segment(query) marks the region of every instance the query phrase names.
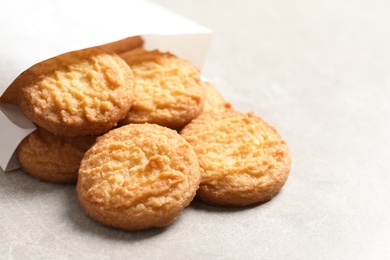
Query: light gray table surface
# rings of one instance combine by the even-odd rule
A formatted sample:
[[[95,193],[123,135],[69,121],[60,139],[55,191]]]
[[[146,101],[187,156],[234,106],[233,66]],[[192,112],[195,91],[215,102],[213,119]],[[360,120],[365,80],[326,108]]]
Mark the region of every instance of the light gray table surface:
[[[89,219],[78,206],[74,186],[63,186],[39,182],[19,171],[0,174],[0,259],[390,259],[390,136],[390,2],[382,0],[330,0],[326,1],[290,0],[194,1],[154,0],[156,2],[213,30],[213,36],[203,73],[239,111],[252,111],[275,126],[288,143],[293,161],[289,179],[278,195],[268,203],[242,209],[216,208],[197,202],[186,208],[177,220],[168,228],[139,232],[124,232],[104,227]]]

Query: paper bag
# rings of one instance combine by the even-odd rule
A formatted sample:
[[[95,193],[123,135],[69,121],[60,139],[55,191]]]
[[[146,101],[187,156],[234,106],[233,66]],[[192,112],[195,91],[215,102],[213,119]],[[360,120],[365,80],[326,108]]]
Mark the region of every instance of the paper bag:
[[[33,65],[41,61],[66,52],[110,43],[133,36],[140,36],[144,42],[143,47],[150,50],[155,49],[162,51],[168,51],[183,59],[187,59],[200,69],[206,57],[207,51],[211,38],[211,31],[204,27],[151,2],[139,0],[130,0],[126,1],[114,0],[105,1],[45,0],[30,1],[26,0],[0,1],[0,95],[2,95],[8,87],[19,74]],[[16,105],[0,104],[0,166],[5,171],[10,171],[19,167],[14,152],[21,140],[35,129],[34,124],[24,117]]]

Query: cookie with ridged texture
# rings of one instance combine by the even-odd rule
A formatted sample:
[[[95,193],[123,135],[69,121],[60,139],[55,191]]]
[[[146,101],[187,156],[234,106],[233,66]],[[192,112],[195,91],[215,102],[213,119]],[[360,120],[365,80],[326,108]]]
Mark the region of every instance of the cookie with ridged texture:
[[[134,96],[134,77],[130,68],[118,55],[111,51],[99,48],[90,48],[63,54],[41,62],[31,67],[21,74],[14,82],[18,90],[18,103],[22,111],[28,118],[41,127],[53,133],[70,136],[85,135],[97,135],[105,132],[117,125],[118,121],[124,118],[131,106]]]
[[[244,206],[267,201],[273,198],[285,183],[288,177],[291,165],[291,159],[287,144],[273,127],[261,118],[251,113],[246,114],[238,112],[229,111],[224,113],[209,113],[203,114],[189,124],[181,131],[181,135],[192,145],[197,154],[202,171],[202,178],[197,197],[210,204],[224,206]]]
[[[69,184],[74,184],[77,182],[78,170],[82,159],[86,151],[91,147],[95,140],[96,136],[76,136],[78,137],[61,136],[55,135],[42,128],[39,128],[26,137],[22,141],[18,146],[16,151],[17,157],[23,171],[28,174],[40,180],[54,183]]]
[[[178,57],[168,52],[164,53],[157,50],[149,51],[139,48],[119,55],[129,64],[134,73],[136,83],[135,100],[132,107],[126,117],[120,124],[137,123],[152,123],[173,128],[179,128],[185,125],[200,114],[203,108],[203,89],[201,85],[200,74],[199,70],[189,62]]]
[[[115,129],[98,138],[96,143],[85,155],[81,163],[76,189],[78,198],[82,207],[88,215],[102,224],[108,226],[129,231],[146,229],[166,226],[172,223],[183,209],[193,200],[200,181],[201,175],[197,157],[192,147],[174,130],[154,124],[130,124]]]
[[[203,81],[202,84],[205,93],[204,96],[204,105],[202,113],[213,113],[224,112],[230,109],[232,109],[232,105],[228,102],[225,99],[225,98],[219,90],[213,84],[208,81]]]

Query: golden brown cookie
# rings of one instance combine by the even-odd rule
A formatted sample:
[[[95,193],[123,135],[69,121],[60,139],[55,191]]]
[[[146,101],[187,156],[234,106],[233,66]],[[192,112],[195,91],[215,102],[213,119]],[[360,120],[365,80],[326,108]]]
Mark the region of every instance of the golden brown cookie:
[[[17,89],[16,85],[10,85],[0,97],[0,103],[11,104],[17,104],[18,89]]]
[[[205,93],[204,106],[202,113],[212,113],[223,112],[232,108],[231,104],[227,102],[226,101],[224,97],[221,93],[214,85],[207,81],[203,81],[202,84]]]
[[[19,162],[23,171],[36,178],[42,180],[55,183],[76,183],[78,174],[79,165],[86,151],[91,147],[94,142],[96,137],[92,136],[85,136],[71,137],[54,135],[42,128],[38,128],[24,139],[19,145],[16,151]]]
[[[23,113],[35,123],[53,133],[70,136],[85,135],[97,135],[107,131],[116,125],[118,121],[124,118],[131,106],[134,96],[134,80],[132,72],[128,65],[116,54],[108,50],[97,48],[90,48],[63,54],[41,62],[31,67],[19,76],[13,83],[19,89],[18,102]]]
[[[104,225],[125,230],[138,230],[166,226],[173,222],[185,206],[191,202],[196,193],[200,180],[200,170],[196,155],[192,147],[174,130],[153,124],[130,124],[115,129],[98,138],[96,143],[85,155],[81,163],[76,191],[81,205],[87,214]]]
[[[150,51],[140,48],[128,52],[122,53],[121,56],[129,65],[134,73],[136,84],[135,100],[131,109],[121,124],[136,123],[153,123],[172,128],[179,128],[183,126],[199,115],[203,108],[203,90],[201,83],[199,70],[190,63],[169,53],[163,53],[156,50]]]
[[[104,48],[105,48],[113,51],[117,53],[120,53],[131,50],[133,49],[142,47],[144,43],[143,39],[139,36],[132,36],[121,40],[98,46]]]
[[[252,113],[245,114],[238,112],[229,111],[224,113],[209,113],[203,114],[189,124],[181,131],[181,135],[192,145],[197,154],[202,171],[202,180],[197,195],[202,200],[214,205],[243,206],[270,200],[279,191],[286,181],[291,167],[291,160],[287,145],[275,129],[262,119]]]

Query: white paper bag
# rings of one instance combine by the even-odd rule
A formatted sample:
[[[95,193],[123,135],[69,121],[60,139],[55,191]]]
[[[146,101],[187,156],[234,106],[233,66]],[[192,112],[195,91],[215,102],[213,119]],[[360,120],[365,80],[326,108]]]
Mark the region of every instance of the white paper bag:
[[[187,59],[200,69],[204,63],[211,38],[211,31],[206,28],[157,5],[147,1],[137,0],[82,1],[70,0],[65,1],[55,0],[12,0],[14,1],[0,1],[0,96],[19,74],[38,62],[69,51],[100,45],[137,35],[141,36],[144,41],[144,48],[152,50],[168,51],[183,59]],[[5,171],[10,171],[19,167],[14,155],[14,151],[21,140],[35,129],[34,125],[22,115],[17,106],[1,104],[0,109],[0,166]]]

